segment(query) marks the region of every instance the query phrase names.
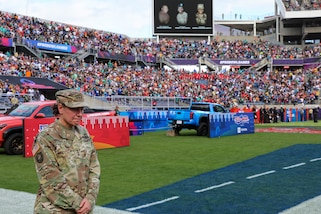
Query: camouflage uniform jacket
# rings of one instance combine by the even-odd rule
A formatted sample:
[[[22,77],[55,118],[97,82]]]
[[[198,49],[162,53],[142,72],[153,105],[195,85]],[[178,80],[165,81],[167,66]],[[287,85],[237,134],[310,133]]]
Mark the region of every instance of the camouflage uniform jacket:
[[[34,212],[43,214],[48,213],[75,213],[80,208],[80,204],[83,198],[87,198],[91,204],[92,208],[94,208],[99,189],[100,179],[100,166],[95,148],[88,132],[83,126],[74,126],[72,130],[67,129],[60,124],[58,119],[50,125],[46,129],[39,133],[34,142],[33,151],[36,170],[40,185],[35,203]]]

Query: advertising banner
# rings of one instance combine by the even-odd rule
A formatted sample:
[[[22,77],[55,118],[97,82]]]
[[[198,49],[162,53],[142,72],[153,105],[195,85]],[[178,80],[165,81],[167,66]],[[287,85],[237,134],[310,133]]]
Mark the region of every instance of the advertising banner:
[[[247,60],[213,60],[211,61],[218,65],[227,65],[234,66],[232,65],[245,66],[250,66],[254,65],[259,62],[260,62],[260,60],[256,60],[251,59]]]
[[[72,46],[63,44],[53,43],[43,42],[35,40],[30,40],[29,39],[25,40],[25,42],[28,46],[29,47],[33,47],[38,49],[54,51],[70,53],[75,53],[79,50],[74,46]]]
[[[0,77],[0,81],[1,80],[5,82],[8,81],[10,84],[19,85],[22,87],[28,87],[36,89],[59,89],[67,89],[67,87],[61,84],[54,82],[54,80],[45,79],[45,78],[28,77],[8,76],[1,75]]]
[[[13,40],[10,38],[0,38],[0,46],[11,47],[13,47]]]
[[[297,119],[297,115],[300,115],[296,112],[298,111],[294,108],[292,108],[294,109],[290,108],[285,110],[286,112],[286,120],[284,121],[289,122],[294,122],[298,121]]]
[[[243,134],[250,134],[255,132],[254,121],[254,114],[252,113],[224,113],[220,114],[210,114],[209,116],[210,128],[209,137],[212,138],[224,136],[227,136]]]

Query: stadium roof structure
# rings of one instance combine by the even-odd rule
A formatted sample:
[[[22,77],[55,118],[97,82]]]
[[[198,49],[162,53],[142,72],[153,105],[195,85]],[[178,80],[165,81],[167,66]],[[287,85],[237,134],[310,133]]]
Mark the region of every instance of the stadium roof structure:
[[[267,17],[263,20],[220,20],[213,22],[217,25],[221,25],[225,26],[242,31],[246,32],[250,32],[254,31],[254,36],[258,35],[257,34],[257,32],[262,32],[267,29],[274,25],[275,25],[277,16],[273,16],[271,17]]]
[[[306,9],[303,1],[295,10],[286,7],[283,0],[275,0],[275,14],[271,16],[266,17],[262,20],[214,20],[214,26],[224,26],[230,29],[231,35],[228,36],[236,36],[231,34],[235,30],[242,33],[246,36],[268,36],[269,40],[273,39],[275,42],[279,42],[285,45],[309,45],[320,44],[321,36],[321,10],[318,8]]]

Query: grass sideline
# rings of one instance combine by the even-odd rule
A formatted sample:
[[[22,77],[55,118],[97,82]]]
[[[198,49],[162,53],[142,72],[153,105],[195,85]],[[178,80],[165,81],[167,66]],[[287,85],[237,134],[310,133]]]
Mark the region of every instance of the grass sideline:
[[[131,145],[127,147],[112,149],[98,150],[102,171],[100,192],[98,198],[97,205],[103,205],[126,198],[170,184],[200,174],[217,169],[286,147],[297,144],[321,144],[320,135],[316,134],[288,133],[257,133],[245,135],[231,136],[216,138],[197,137],[195,131],[183,130],[180,136],[171,137],[166,135],[166,131],[152,132],[146,133],[141,136],[130,136]],[[0,188],[12,189],[36,194],[38,186],[38,182],[35,172],[33,159],[19,156],[12,156],[6,155],[2,149],[0,149],[0,160],[2,160],[0,166]],[[257,124],[255,128],[276,127],[308,127],[321,130],[321,124],[310,122],[275,123],[277,124]]]

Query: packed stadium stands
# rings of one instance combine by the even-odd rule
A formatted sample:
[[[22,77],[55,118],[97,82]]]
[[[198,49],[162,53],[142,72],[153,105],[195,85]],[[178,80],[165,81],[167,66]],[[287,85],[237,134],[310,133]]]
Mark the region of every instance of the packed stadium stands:
[[[45,78],[70,88],[76,88],[91,96],[104,97],[117,96],[184,97],[199,101],[217,102],[229,107],[236,103],[253,105],[274,104],[292,105],[299,104],[319,104],[319,98],[321,83],[321,44],[306,46],[286,46],[262,39],[258,37],[250,41],[241,39],[229,40],[214,38],[210,41],[205,39],[169,38],[163,37],[158,42],[154,39],[132,39],[124,35],[44,20],[10,13],[2,11],[0,15],[0,36],[1,40],[0,69],[0,75],[10,75],[22,77],[32,77]],[[181,69],[171,69],[165,66],[164,58],[174,63],[175,59],[184,64],[184,60],[192,60],[197,61],[201,58],[207,58],[213,60],[248,60],[267,61],[259,69],[255,69],[250,61],[249,65],[232,65],[225,69],[220,66],[215,69],[209,68],[192,72]],[[304,1],[283,0],[287,10],[315,10],[320,9],[320,1]],[[20,85],[1,82],[0,87],[1,93],[22,93],[25,89]],[[65,47],[71,47],[71,51],[48,50],[37,47],[35,41]],[[273,64],[273,60],[293,60],[286,64]],[[5,41],[13,41],[11,45],[5,45]],[[310,64],[308,59],[313,59]]]

